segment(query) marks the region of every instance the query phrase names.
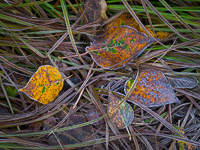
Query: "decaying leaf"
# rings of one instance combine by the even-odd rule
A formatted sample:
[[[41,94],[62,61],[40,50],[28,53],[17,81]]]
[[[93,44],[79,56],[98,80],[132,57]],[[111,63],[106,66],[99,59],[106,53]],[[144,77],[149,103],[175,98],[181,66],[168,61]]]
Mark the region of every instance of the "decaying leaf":
[[[58,70],[54,67],[49,65],[45,65],[40,67],[39,67],[37,71],[35,73],[31,78],[25,87],[23,87],[20,91],[25,93],[26,95],[32,99],[37,101],[43,104],[47,104],[55,99],[56,97],[62,89],[63,85],[63,80],[61,75]]]
[[[171,86],[167,81],[165,75],[161,72],[156,70],[150,69],[148,69],[140,72],[137,84],[130,97],[131,97],[133,101],[136,101],[143,104],[148,107],[152,107],[165,105],[167,104],[179,102],[179,101],[175,95],[175,94]],[[130,88],[134,81],[134,79],[129,79],[125,84],[125,94]]]
[[[198,84],[198,80],[194,77],[178,77],[174,78],[168,77],[168,79],[169,83],[173,86],[171,87],[178,88],[188,88],[190,89],[196,87]]]
[[[153,39],[146,36],[145,34],[138,32],[133,28],[129,26],[121,26],[119,27],[111,27],[102,37],[95,41],[88,47],[86,47],[86,49],[90,54],[95,62],[100,66],[105,69],[117,69],[124,66],[129,60],[132,57],[136,57],[142,53],[145,48],[153,42]]]
[[[126,13],[124,14],[123,14],[118,17],[112,21],[107,25],[106,24],[106,28],[111,28],[113,26],[119,26],[123,25],[130,26],[134,28],[139,32],[142,32],[146,34],[146,33],[143,29],[135,20],[131,15],[131,14]],[[162,40],[160,39],[167,39],[169,37],[169,33],[167,32],[165,32],[159,31],[155,33],[151,31],[152,30],[148,27],[145,28],[151,33],[151,34],[154,38]]]
[[[119,100],[111,94],[109,94],[110,101],[108,105],[108,108],[109,116],[113,122],[113,123],[117,125],[118,128],[124,128],[130,125],[132,122],[134,118],[134,112],[131,106],[126,102],[124,102],[120,105],[119,106],[120,101],[121,100]],[[117,107],[119,108],[116,108]]]
[[[84,13],[86,17],[87,21],[87,23],[91,23],[93,22],[97,23],[101,23],[108,18],[106,14],[107,6],[107,2],[106,4],[105,0],[86,0],[84,4],[84,8],[86,9],[86,12]]]
[[[91,108],[88,110],[87,117],[88,121],[90,121],[98,118],[102,116],[101,111],[100,112],[99,108],[95,107],[96,108]],[[95,122],[92,124],[98,127],[100,127],[104,122],[103,118],[102,120],[100,120],[96,122]]]
[[[48,142],[52,145],[58,145],[59,143],[63,145],[69,144],[73,144],[83,142],[88,140],[95,139],[96,137],[95,135],[91,137],[92,134],[94,133],[92,125],[86,125],[88,126],[78,127],[75,129],[68,130],[59,132],[54,133],[56,134],[51,134],[48,139]],[[68,122],[63,125],[62,128],[80,124],[87,122],[86,118],[82,115],[73,115],[69,118]]]
[[[177,141],[179,145],[179,149],[182,150],[186,149],[189,150],[194,150],[195,149],[194,145],[191,144],[186,142],[180,141],[179,140]],[[185,133],[181,127],[176,127],[178,126],[174,127],[179,130],[179,132],[183,134],[184,136]],[[175,136],[180,136],[176,134],[175,134]]]

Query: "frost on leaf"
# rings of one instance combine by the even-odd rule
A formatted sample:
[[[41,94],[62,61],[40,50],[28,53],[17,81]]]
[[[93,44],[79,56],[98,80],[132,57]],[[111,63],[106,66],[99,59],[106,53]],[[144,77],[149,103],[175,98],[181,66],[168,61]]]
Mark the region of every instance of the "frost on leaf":
[[[179,101],[175,95],[175,94],[171,86],[167,81],[165,75],[161,72],[156,70],[150,69],[148,69],[140,72],[137,84],[130,97],[134,103],[134,101],[136,101],[143,104],[148,107],[152,107],[165,105],[167,104],[179,102]],[[127,93],[134,81],[133,79],[129,79],[125,84],[125,92]]]
[[[168,79],[169,83],[173,86],[171,87],[178,88],[187,88],[191,89],[199,85],[197,84],[199,83],[197,79],[194,77],[175,77],[171,78],[173,77],[168,77]]]
[[[134,112],[131,106],[126,102],[124,102],[120,105],[119,106],[120,102],[116,97],[113,96],[115,95],[109,94],[110,101],[108,105],[108,108],[109,116],[113,122],[113,123],[117,125],[118,128],[124,128],[130,125],[132,122],[134,118]]]
[[[24,87],[19,91],[23,92],[32,99],[37,101],[43,104],[47,104],[55,99],[56,97],[62,89],[63,87],[63,80],[60,73],[59,72],[55,67],[47,65],[46,65],[39,67],[39,68],[31,78],[25,87]]]
[[[129,26],[122,26],[118,27],[112,27],[101,37],[99,39],[95,41],[88,47],[86,49],[92,57],[95,62],[100,66],[105,69],[117,69],[122,67],[132,58],[136,57],[142,53],[145,48],[153,42],[153,39],[146,36],[145,34],[138,32],[133,28]]]

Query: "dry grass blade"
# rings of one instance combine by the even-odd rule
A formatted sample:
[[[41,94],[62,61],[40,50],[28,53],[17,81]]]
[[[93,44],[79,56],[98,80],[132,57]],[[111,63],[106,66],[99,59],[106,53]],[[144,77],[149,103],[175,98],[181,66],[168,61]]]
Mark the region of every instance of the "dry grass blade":
[[[107,115],[107,114],[96,93],[91,94],[93,93],[91,93],[87,90],[91,98],[95,104],[100,110],[105,118],[105,119],[112,131],[115,135],[119,135],[120,133],[116,126],[115,126],[111,120]],[[119,140],[119,141],[126,150],[126,148],[130,149],[130,148],[125,140],[121,139],[123,140]],[[95,91],[91,89],[93,88],[91,86],[89,87],[91,92],[92,91]]]
[[[19,38],[22,42],[28,46],[34,53],[43,58],[47,58],[42,54],[36,49],[29,44],[21,38]]]
[[[78,1],[62,0],[44,0],[38,1],[32,0],[0,1],[0,107],[0,149],[89,149],[102,149],[117,150],[126,149],[130,150],[135,149],[139,150],[148,149],[175,149],[188,148],[186,142],[199,150],[200,146],[199,141],[200,125],[199,114],[200,110],[199,99],[200,58],[199,1],[195,0],[189,1],[180,1],[165,0],[155,1],[143,0],[139,1],[117,0],[103,0],[99,1],[91,0]],[[86,47],[102,38],[108,32],[106,26],[117,18],[126,14],[133,20],[137,26],[133,27],[139,32],[143,32],[149,37],[156,37],[153,42],[135,59],[133,55],[123,61],[115,61],[110,67],[115,67],[129,61],[121,68],[114,70],[101,68],[94,62],[89,53],[85,51]],[[153,107],[149,108],[137,102],[133,103],[129,96],[137,84],[138,74],[145,69],[151,69],[162,71],[168,80],[179,81],[189,84],[189,78],[197,82],[191,86],[182,85],[174,86],[175,95],[181,103],[168,106]],[[55,66],[65,80],[63,89],[53,101],[46,105],[34,102],[23,93],[19,93],[18,89],[24,87],[36,70],[43,65]],[[114,112],[124,102],[130,106],[135,118],[125,128],[119,129],[109,115],[109,111]],[[111,92],[117,100],[121,100],[116,108],[109,110],[110,102],[109,96]],[[124,83],[131,78],[135,79],[130,91],[125,95]],[[96,14],[102,14],[108,16],[108,20],[101,20]],[[113,39],[110,45],[119,43],[118,39],[113,34]],[[126,112],[122,111],[121,119],[124,123]],[[120,30],[126,22],[122,21],[118,24]],[[166,38],[156,38],[160,35],[170,35]],[[179,131],[181,126],[184,130],[183,135]],[[129,37],[124,37],[130,42]],[[140,90],[139,95],[144,91]],[[102,44],[106,43],[103,39]]]
[[[150,16],[150,15],[147,9],[145,2],[142,0],[141,2],[145,10],[146,16],[147,14],[148,21],[154,34],[155,34],[154,30]]]
[[[4,86],[2,82],[1,75],[0,77],[0,84],[5,96],[9,107],[12,114],[14,114],[14,112],[11,104],[6,91]]]
[[[140,147],[138,141],[136,137],[136,134],[133,128],[131,127],[133,126],[129,126],[130,131],[135,145],[136,149],[136,150],[140,150]]]
[[[61,44],[68,35],[68,33],[64,33],[66,34],[62,34],[64,35],[58,40],[56,42],[50,50],[48,51],[47,56],[48,56]]]
[[[160,50],[154,51],[152,52],[147,55],[145,55],[141,57],[140,56],[139,63],[147,62],[146,61],[150,60],[155,57],[163,54],[167,52],[166,51],[169,49],[162,49],[164,50]],[[198,43],[200,40],[200,39],[192,39],[194,40],[190,40],[186,42],[180,43],[182,44],[177,44],[173,46],[170,47],[170,50],[172,50],[182,47],[187,46],[191,46],[189,45],[195,44],[199,45],[200,43]]]
[[[0,55],[0,59],[5,63],[7,64],[5,65],[8,65],[13,68],[15,68],[30,75],[34,74],[33,73],[27,70],[12,63],[7,60],[1,56]]]
[[[173,10],[174,9],[170,7],[165,1],[166,0],[160,0],[160,1],[173,15],[187,28],[195,35],[197,35],[197,34],[184,20]]]
[[[148,0],[144,0],[149,7],[155,12],[158,17],[172,29],[176,34],[185,39],[189,39],[185,37],[180,34],[168,21],[168,20],[163,17],[155,8]]]
[[[146,111],[151,115],[161,122],[162,124],[173,132],[183,137],[184,139],[184,136],[176,129],[169,123],[156,113],[152,111],[152,110],[141,104],[137,102],[133,102],[140,107],[142,109]]]
[[[146,33],[156,41],[157,41],[145,27],[136,14],[131,8],[127,1],[126,0],[122,0],[122,1],[128,10],[134,18],[139,25],[143,28],[143,31],[144,29]]]

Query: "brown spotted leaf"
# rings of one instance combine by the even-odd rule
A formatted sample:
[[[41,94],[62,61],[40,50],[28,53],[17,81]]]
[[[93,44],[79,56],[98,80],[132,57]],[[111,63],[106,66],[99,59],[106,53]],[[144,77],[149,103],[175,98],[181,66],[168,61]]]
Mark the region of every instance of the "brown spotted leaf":
[[[136,101],[143,104],[148,107],[152,107],[165,105],[167,104],[179,102],[179,101],[175,95],[175,94],[171,86],[166,79],[165,75],[161,72],[156,70],[150,69],[148,69],[140,72],[137,84],[130,97],[134,101]],[[125,94],[130,88],[134,81],[134,79],[129,79],[125,84]]]
[[[113,26],[119,26],[123,25],[130,26],[134,28],[139,32],[142,32],[146,34],[145,30],[141,27],[131,15],[131,14],[126,13],[124,14],[123,14],[118,17],[112,21],[107,25],[106,24],[106,28],[109,28]],[[146,29],[150,32],[153,37],[161,40],[162,39],[167,39],[169,37],[169,33],[168,32],[164,32],[160,31],[156,32],[157,33],[152,32],[150,28],[146,27]]]
[[[117,125],[118,128],[124,128],[130,125],[132,122],[134,118],[134,112],[131,106],[126,102],[124,102],[120,105],[119,106],[120,102],[116,97],[113,96],[115,95],[109,94],[110,101],[108,105],[108,108],[109,116],[113,122],[113,123]]]
[[[88,47],[86,49],[90,54],[95,62],[100,66],[105,69],[117,69],[124,66],[132,57],[136,57],[141,54],[146,47],[153,42],[153,39],[146,36],[145,34],[138,32],[133,28],[129,26],[121,26],[119,27],[112,27],[100,38],[94,42]]]
[[[55,99],[56,97],[62,89],[63,87],[63,80],[61,75],[57,69],[55,67],[47,65],[46,65],[39,67],[39,68],[31,78],[27,84],[26,86],[19,90],[23,92],[32,99],[37,101],[43,104],[47,104]]]
[[[90,23],[95,22],[96,24],[100,23],[100,24],[104,21],[108,19],[107,14],[106,16],[107,4],[105,0],[86,0],[84,4],[84,8],[86,9],[84,14],[87,20],[87,23]]]

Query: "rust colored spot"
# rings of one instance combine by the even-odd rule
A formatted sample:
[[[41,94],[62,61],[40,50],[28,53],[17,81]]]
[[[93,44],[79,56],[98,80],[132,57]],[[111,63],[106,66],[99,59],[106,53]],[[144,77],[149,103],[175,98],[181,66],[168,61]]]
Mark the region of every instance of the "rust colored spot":
[[[162,77],[162,74],[160,73],[159,72],[157,76],[159,77]]]
[[[146,99],[149,99],[150,97],[150,95],[148,95],[147,94]]]
[[[154,97],[150,97],[150,101],[153,103],[155,103],[155,98]]]

